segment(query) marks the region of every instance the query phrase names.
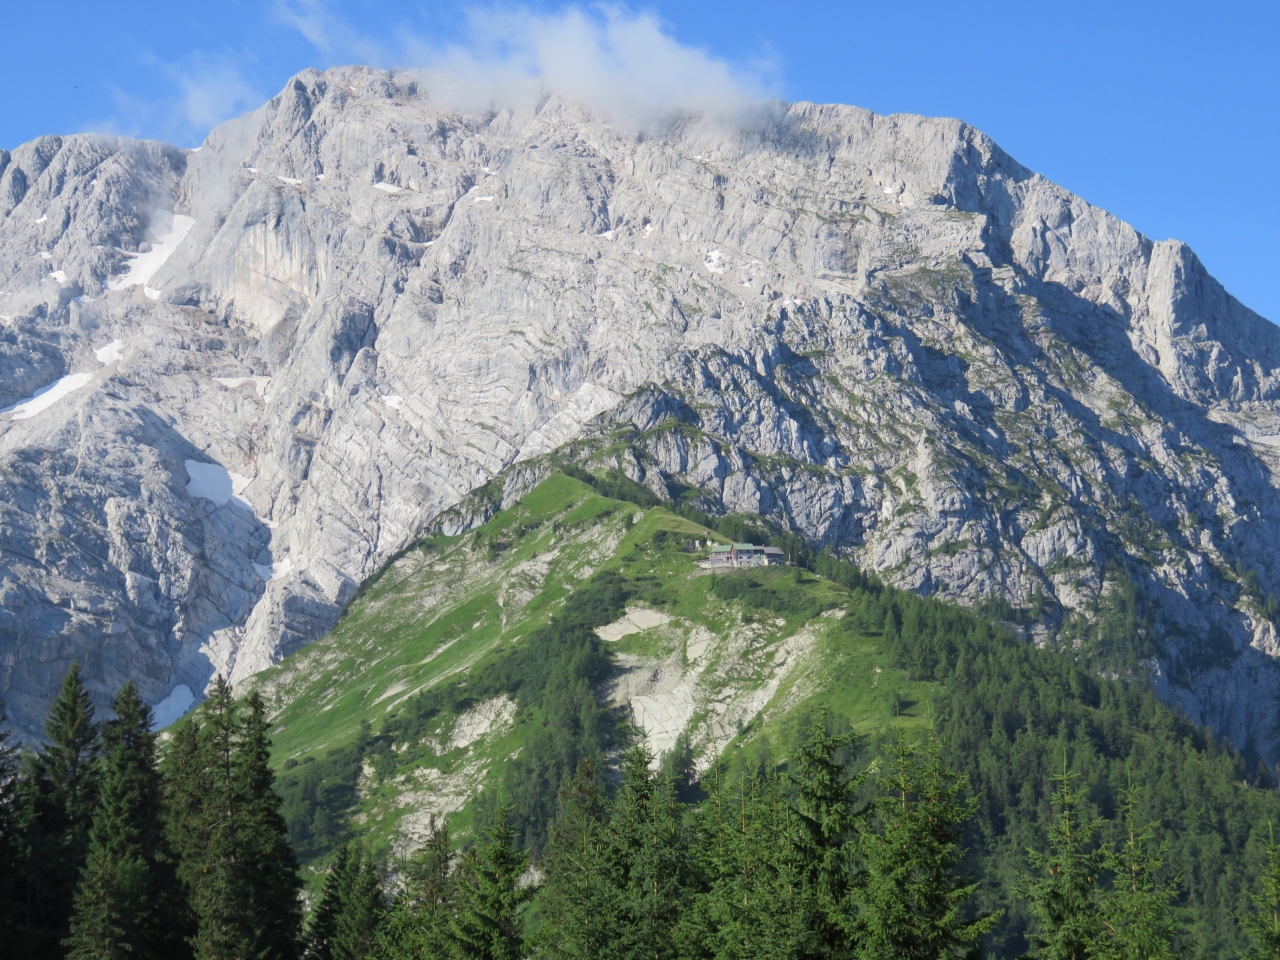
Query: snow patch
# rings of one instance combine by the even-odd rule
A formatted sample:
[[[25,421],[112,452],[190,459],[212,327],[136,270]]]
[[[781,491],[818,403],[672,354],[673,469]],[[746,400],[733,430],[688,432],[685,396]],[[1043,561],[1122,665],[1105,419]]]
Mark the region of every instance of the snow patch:
[[[279,561],[275,561],[269,565],[254,563],[253,566],[255,570],[262,579],[269,582],[280,579],[292,571],[292,563],[289,558]]]
[[[49,260],[53,257],[52,253],[45,251],[41,251],[40,255],[43,260]]]
[[[252,506],[239,496],[253,480],[229,471],[218,463],[204,463],[187,459],[184,464],[190,480],[185,490],[192,496],[208,499],[221,506],[232,500],[252,511]]]
[[[297,185],[301,183],[301,180],[299,179],[277,175],[277,179],[288,185]]]
[[[30,398],[0,410],[0,414],[13,413],[12,420],[21,420],[30,418],[54,405],[59,399],[84,386],[91,381],[93,375],[86,373],[68,375],[33,394]]]
[[[489,195],[491,196],[478,197],[473,200],[473,205],[484,202],[493,202],[495,196]]]
[[[67,276],[63,270],[56,270],[49,273],[49,277],[60,284],[67,282]]]
[[[34,223],[38,224],[46,222],[48,219],[48,215],[44,214],[39,218],[34,221]]]
[[[399,412],[403,403],[403,398],[394,394],[382,396],[383,403],[388,407]]]
[[[95,351],[95,356],[98,361],[103,364],[109,364],[120,360],[122,356],[122,342],[117,339],[103,347],[99,348]]]
[[[718,274],[725,272],[726,268],[721,262],[721,252],[717,249],[709,251],[704,262],[704,267],[710,272]]]
[[[380,182],[373,185],[375,189],[378,189],[391,194],[395,194],[402,192],[402,188],[393,184],[384,182]]]
[[[180,684],[173,689],[169,695],[153,707],[153,716],[152,729],[157,730],[161,729],[176,721],[188,712],[195,700],[195,696],[191,689],[185,684]]]
[[[180,215],[172,215],[172,222],[169,230],[159,236],[148,252],[134,255],[124,272],[119,277],[108,279],[108,287],[113,290],[120,290],[132,285],[144,285],[144,295],[152,299],[157,299],[162,291],[146,285],[188,234],[194,222],[192,217]]]

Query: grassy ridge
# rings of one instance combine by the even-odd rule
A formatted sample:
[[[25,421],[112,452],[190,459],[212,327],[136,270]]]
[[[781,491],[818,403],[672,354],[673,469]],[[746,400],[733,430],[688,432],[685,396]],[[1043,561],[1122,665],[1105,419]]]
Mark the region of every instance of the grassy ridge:
[[[613,676],[651,667],[685,672],[696,702],[687,723],[696,757],[742,744],[742,759],[754,758],[765,744],[789,742],[816,694],[858,729],[870,733],[925,717],[930,685],[910,682],[870,640],[829,642],[836,616],[852,594],[844,587],[805,572],[773,569],[722,577],[700,575],[698,544],[726,538],[666,509],[609,498],[576,479],[556,473],[515,506],[463,536],[426,539],[369,584],[333,632],[256,679],[273,710],[275,755],[294,842],[306,862],[316,864],[343,839],[358,834],[384,853],[423,830],[421,810],[433,806],[464,836],[471,823],[470,798],[485,787],[503,787],[525,809],[526,839],[536,848],[563,769],[577,755],[605,753],[625,737],[626,711],[607,703],[566,741],[548,733],[579,724],[585,700],[565,682],[586,678],[597,691]],[[627,607],[660,610],[672,623],[604,644],[593,628],[619,618]],[[565,676],[536,678],[563,630],[574,631],[584,664],[570,664]],[[505,698],[507,714],[468,743],[456,733],[481,710]],[[780,662],[779,649],[789,642],[797,649]],[[688,656],[701,637],[699,657]]]

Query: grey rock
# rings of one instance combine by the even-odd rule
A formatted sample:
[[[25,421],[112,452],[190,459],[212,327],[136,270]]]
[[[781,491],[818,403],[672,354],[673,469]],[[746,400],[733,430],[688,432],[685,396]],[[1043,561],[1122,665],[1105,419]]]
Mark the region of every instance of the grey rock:
[[[301,74],[261,110],[216,129],[198,152],[102,136],[45,137],[0,157],[0,400],[7,407],[67,375],[87,381],[34,415],[0,414],[0,688],[23,735],[37,736],[43,708],[71,658],[80,657],[100,704],[128,676],[157,704],[181,685],[199,693],[215,671],[245,678],[326,631],[361,582],[430,525],[462,529],[544,473],[563,446],[710,510],[763,512],[905,587],[973,603],[992,595],[1043,611],[1036,637],[1090,612],[1123,567],[1147,595],[1163,654],[1151,664],[1164,695],[1235,743],[1280,760],[1278,647],[1263,599],[1280,585],[1274,553],[1280,449],[1280,331],[1228,295],[1182,243],[1155,242],[1014,162],[986,137],[960,122],[797,103],[750,130],[692,118],[645,136],[601,123],[562,98],[478,117],[444,111],[411,75],[350,68]],[[466,499],[500,474],[506,488]]]

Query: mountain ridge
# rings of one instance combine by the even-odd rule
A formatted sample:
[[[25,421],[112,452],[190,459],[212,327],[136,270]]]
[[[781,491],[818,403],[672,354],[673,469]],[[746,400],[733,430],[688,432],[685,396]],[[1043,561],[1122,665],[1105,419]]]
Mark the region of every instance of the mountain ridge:
[[[27,737],[66,662],[78,656],[99,699],[130,675],[152,702],[201,689],[215,670],[243,679],[326,632],[360,584],[440,514],[513,465],[567,450],[707,512],[759,512],[904,587],[976,604],[991,596],[1042,613],[1028,634],[1044,642],[1098,605],[1121,567],[1151,602],[1160,653],[1150,666],[1165,697],[1239,746],[1277,757],[1275,631],[1266,603],[1280,576],[1264,549],[1275,523],[1280,331],[1230,297],[1183,244],[1153,241],[1026,169],[965,123],[793,103],[769,125],[744,132],[689,118],[652,137],[610,128],[563,99],[472,118],[440,110],[411,74],[344,68],[302,73],[261,110],[217,128],[198,152],[102,137],[43,138],[0,156],[0,359],[5,407],[66,375],[93,375],[41,413],[0,423],[7,509],[0,549],[0,690]],[[191,218],[190,231],[142,286],[123,286],[137,253],[172,230],[172,214]],[[229,496],[204,497],[185,463],[220,466]],[[95,355],[119,340],[116,360]]]

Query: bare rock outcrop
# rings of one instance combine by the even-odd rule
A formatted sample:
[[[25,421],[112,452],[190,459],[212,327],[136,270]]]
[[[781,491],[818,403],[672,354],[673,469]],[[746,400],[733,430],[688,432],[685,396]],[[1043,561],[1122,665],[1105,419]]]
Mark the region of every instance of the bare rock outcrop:
[[[1268,597],[1280,584],[1273,550],[1280,513],[1280,330],[1230,297],[1181,243],[1155,242],[1021,166],[964,123],[804,103],[782,106],[750,129],[694,118],[642,135],[602,123],[562,98],[478,117],[444,111],[412,75],[350,68],[301,74],[261,110],[217,128],[198,152],[104,136],[46,137],[0,156],[0,471],[0,689],[20,730],[31,736],[70,658],[80,657],[100,702],[130,676],[167,719],[183,710],[217,670],[244,678],[324,632],[360,582],[443,512],[506,469],[572,442],[658,491],[715,509],[760,511],[907,587],[973,602],[992,595],[1038,612],[1038,635],[1092,611],[1119,569],[1141,586],[1160,645],[1154,667],[1167,696],[1238,744],[1280,760],[1280,671]]]

